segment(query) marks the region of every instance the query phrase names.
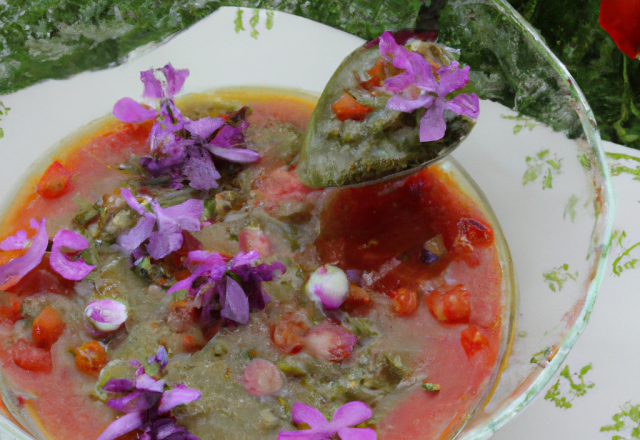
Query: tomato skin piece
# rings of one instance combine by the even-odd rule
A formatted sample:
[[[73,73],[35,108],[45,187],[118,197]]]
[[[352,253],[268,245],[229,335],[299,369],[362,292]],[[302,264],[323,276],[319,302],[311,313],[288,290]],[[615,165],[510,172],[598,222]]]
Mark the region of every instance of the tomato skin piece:
[[[331,106],[332,111],[336,116],[338,120],[342,121],[351,120],[362,121],[367,115],[373,111],[373,108],[368,107],[361,104],[351,95],[345,91],[342,97]]]
[[[35,319],[33,323],[32,334],[33,340],[36,347],[49,350],[53,344],[57,341],[62,334],[66,326],[59,312],[50,306],[46,306]]]
[[[57,198],[67,193],[70,189],[69,184],[73,174],[58,161],[55,161],[50,165],[41,178],[37,185],[37,193],[43,197],[51,199]]]
[[[418,300],[417,293],[413,290],[405,288],[400,288],[393,291],[390,296],[393,302],[392,307],[393,312],[401,316],[409,315],[413,313],[417,310],[418,306]]]
[[[461,218],[457,224],[457,233],[454,244],[455,248],[463,252],[471,252],[477,246],[483,246],[490,245],[493,241],[494,236],[492,228],[484,222],[469,218]]]
[[[489,344],[488,340],[479,330],[476,326],[471,325],[461,332],[461,344],[468,358],[471,358],[474,354],[487,348]]]
[[[381,87],[385,78],[385,70],[384,59],[380,58],[374,66],[367,72],[370,78],[370,79],[359,84],[366,90],[371,91],[377,87]]]
[[[434,290],[427,296],[426,301],[431,314],[440,321],[451,324],[462,323],[468,323],[471,315],[470,298],[469,292],[461,285],[457,285],[445,290]]]
[[[340,307],[341,310],[351,313],[358,311],[362,311],[368,309],[372,304],[371,295],[367,291],[352,283],[349,283],[349,291],[347,297],[343,303]]]
[[[294,354],[300,352],[304,345],[304,337],[308,329],[307,324],[289,317],[283,319],[272,327],[271,337],[274,345],[282,351],[289,354]]]
[[[22,318],[20,311],[20,302],[16,301],[12,301],[11,306],[0,306],[0,323],[5,323],[14,324]]]
[[[102,345],[97,341],[91,341],[84,344],[76,350],[75,365],[78,371],[88,375],[97,377],[102,369],[107,363],[106,351]]]
[[[23,339],[21,339],[11,348],[11,352],[14,363],[19,367],[25,370],[35,372],[42,372],[46,373],[51,372],[53,366],[51,352],[48,350],[32,346]]]

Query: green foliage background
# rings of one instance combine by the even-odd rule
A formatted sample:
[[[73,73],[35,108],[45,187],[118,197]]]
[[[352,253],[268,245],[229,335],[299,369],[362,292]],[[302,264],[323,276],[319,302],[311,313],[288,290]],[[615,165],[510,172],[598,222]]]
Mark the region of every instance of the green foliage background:
[[[316,20],[367,39],[377,36],[384,30],[420,27],[437,27],[426,14],[444,0],[132,0],[0,0],[0,94],[7,94],[46,78],[64,78],[87,69],[101,69],[121,63],[130,51],[146,43],[158,41],[189,26],[222,6],[256,7],[285,11]],[[640,102],[640,60],[627,60],[597,23],[600,0],[509,0],[512,5],[540,31],[551,48],[567,66],[582,88],[594,110],[604,138],[640,149],[640,113],[634,104],[633,98]]]

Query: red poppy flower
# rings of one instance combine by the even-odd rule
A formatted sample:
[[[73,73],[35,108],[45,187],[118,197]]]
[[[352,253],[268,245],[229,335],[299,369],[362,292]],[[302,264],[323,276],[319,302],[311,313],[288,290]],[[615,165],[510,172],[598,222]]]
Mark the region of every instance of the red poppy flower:
[[[635,58],[639,56],[640,36],[640,0],[601,0],[599,20],[600,25],[612,38],[620,50],[631,58]]]

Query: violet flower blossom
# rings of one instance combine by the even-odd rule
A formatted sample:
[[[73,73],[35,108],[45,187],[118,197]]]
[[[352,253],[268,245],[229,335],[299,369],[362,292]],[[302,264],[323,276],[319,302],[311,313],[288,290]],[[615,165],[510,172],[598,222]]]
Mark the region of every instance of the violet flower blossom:
[[[27,231],[21,230],[12,236],[6,238],[0,244],[0,249],[5,250],[27,249],[26,253],[19,257],[13,259],[0,267],[0,290],[5,290],[18,283],[20,279],[40,264],[45,253],[49,242],[46,229],[46,219],[42,218],[39,223],[34,219],[30,219],[30,227],[37,232],[31,239],[27,239]],[[83,279],[96,267],[86,264],[82,258],[72,259],[62,250],[69,249],[75,253],[88,249],[88,243],[86,239],[76,232],[62,229],[54,236],[50,262],[51,268],[66,279],[77,281]]]
[[[233,162],[242,163],[254,162],[260,158],[259,154],[251,150],[237,147],[244,143],[244,131],[249,126],[246,121],[239,121],[235,127],[220,117],[213,118],[207,117],[194,121],[186,120],[172,100],[181,89],[189,74],[188,70],[175,70],[170,63],[160,69],[167,81],[161,83],[155,76],[153,69],[141,72],[140,78],[144,85],[143,98],[160,103],[159,110],[147,108],[130,98],[122,98],[114,106],[113,113],[119,120],[129,123],[155,119],[149,138],[152,156],[141,158],[141,164],[154,177],[168,174],[172,181],[172,188],[177,189],[182,188],[182,182],[187,179],[192,188],[205,190],[218,187],[217,180],[221,177],[213,162],[211,155]]]
[[[395,95],[388,101],[386,107],[391,110],[410,113],[419,108],[424,107],[426,111],[420,121],[420,142],[427,142],[436,141],[443,138],[446,130],[446,123],[443,112],[447,109],[459,114],[476,120],[479,114],[479,100],[476,94],[460,94],[449,100],[445,100],[449,94],[466,86],[469,81],[469,65],[461,69],[459,63],[455,61],[436,70],[436,76],[434,76],[431,64],[419,53],[410,51],[396,42],[393,36],[389,31],[385,31],[379,38],[379,47],[382,57],[404,72],[385,80],[384,88]]]
[[[161,372],[165,368],[168,363],[168,354],[165,347],[161,344],[155,354],[148,357],[147,362],[151,365],[158,364]]]
[[[128,254],[132,254],[147,240],[146,250],[153,259],[160,259],[182,247],[183,241],[182,230],[197,231],[201,230],[201,218],[204,211],[204,204],[202,200],[192,199],[168,208],[162,208],[156,200],[147,196],[147,200],[152,208],[152,212],[147,211],[143,205],[134,197],[130,190],[121,187],[121,195],[127,204],[141,216],[137,223],[132,229],[118,237],[116,241],[118,247]]]
[[[89,330],[97,336],[102,336],[117,330],[124,324],[128,316],[126,305],[116,300],[108,299],[93,301],[88,304],[85,309],[85,318],[90,327]]]
[[[281,431],[276,440],[330,440],[335,433],[343,440],[376,440],[376,432],[369,428],[350,428],[350,426],[357,425],[371,418],[373,414],[371,409],[364,403],[359,401],[353,401],[347,403],[339,408],[335,411],[330,422],[325,417],[319,410],[313,407],[297,402],[292,406],[292,417],[293,423],[297,425],[303,423],[308,424],[312,429],[308,429],[295,431]]]
[[[176,406],[197,400],[202,396],[199,391],[187,388],[185,385],[177,384],[170,390],[165,391],[165,380],[157,380],[146,374],[145,370],[138,361],[132,360],[132,364],[138,367],[133,380],[123,379],[111,379],[103,387],[105,391],[116,393],[129,393],[123,397],[109,400],[107,405],[126,414],[112,422],[102,433],[97,440],[113,440],[127,433],[137,429],[144,430],[140,440],[201,440],[184,428],[176,425],[174,420],[167,414]]]
[[[263,310],[270,298],[262,286],[262,282],[276,280],[279,274],[285,273],[286,269],[282,263],[277,261],[270,265],[264,264],[257,266],[252,264],[261,255],[256,251],[238,253],[227,263],[223,257],[217,252],[193,251],[188,254],[185,264],[191,271],[191,276],[175,284],[169,289],[168,294],[185,288],[191,295],[196,296],[196,304],[202,308],[201,319],[204,325],[211,325],[216,319],[215,315],[218,310],[221,317],[245,325],[249,319],[250,311]]]

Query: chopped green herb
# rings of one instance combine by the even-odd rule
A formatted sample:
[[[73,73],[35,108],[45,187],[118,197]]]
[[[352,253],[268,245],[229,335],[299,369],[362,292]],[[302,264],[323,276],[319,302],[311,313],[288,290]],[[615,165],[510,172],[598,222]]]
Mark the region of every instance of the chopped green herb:
[[[599,432],[621,432],[624,430],[630,432],[630,438],[640,440],[640,404],[632,405],[631,402],[627,402],[620,407],[620,411],[612,416],[614,424],[601,427]],[[610,440],[625,440],[628,438],[618,435],[614,435]]]
[[[582,368],[579,373],[574,373],[574,376],[578,376],[576,382],[570,373],[569,366],[565,365],[564,369],[560,372],[560,377],[556,383],[549,389],[544,398],[546,400],[553,402],[557,407],[567,409],[573,407],[571,396],[576,397],[580,397],[586,394],[588,389],[594,388],[595,384],[593,383],[585,383],[584,376],[593,368],[591,363]],[[560,389],[561,379],[565,379],[564,383],[568,383],[569,387],[568,391],[564,392],[565,396]]]
[[[439,384],[431,383],[423,383],[423,388],[427,391],[440,391],[440,386]]]
[[[589,171],[591,168],[591,163],[588,156],[585,154],[579,154],[578,157],[578,159],[581,165],[585,170],[585,171]]]
[[[570,279],[577,282],[578,272],[573,273],[573,274],[569,272],[569,265],[565,263],[561,266],[555,268],[550,271],[543,274],[543,278],[547,283],[550,289],[555,292],[561,290],[566,282]]]

